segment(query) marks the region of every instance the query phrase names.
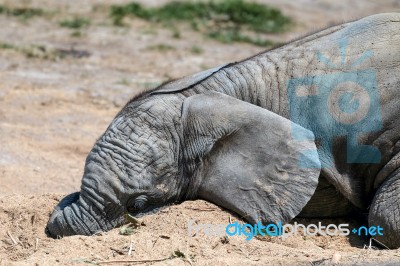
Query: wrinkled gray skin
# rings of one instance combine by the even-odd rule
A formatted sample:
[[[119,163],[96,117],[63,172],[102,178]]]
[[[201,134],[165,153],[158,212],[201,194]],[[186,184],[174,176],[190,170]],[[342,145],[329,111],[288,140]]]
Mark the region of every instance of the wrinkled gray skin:
[[[384,236],[376,238],[391,248],[400,247],[400,175],[399,164],[400,134],[400,13],[377,15],[327,29],[281,47],[255,56],[241,62],[210,70],[163,85],[132,100],[123,108],[94,146],[87,158],[80,192],[69,195],[58,204],[48,223],[48,231],[51,236],[87,235],[109,230],[124,223],[124,213],[136,216],[153,211],[160,207],[189,199],[204,199],[231,210],[251,223],[259,221],[266,223],[287,222],[296,216],[311,217],[335,217],[349,214],[355,209],[369,213],[369,224],[384,227]],[[380,150],[382,157],[379,164],[348,164],[345,159],[346,141],[339,139],[333,142],[334,167],[319,169],[321,156],[311,154],[305,159],[316,167],[311,168],[301,167],[298,160],[298,154],[306,149],[316,149],[313,132],[290,122],[286,84],[290,78],[349,71],[349,66],[334,70],[318,60],[315,53],[320,52],[335,62],[341,61],[338,40],[348,39],[347,62],[354,62],[365,50],[373,50],[373,56],[351,70],[376,69],[383,128],[378,132],[367,133],[359,140],[359,144],[373,145]],[[309,137],[309,142],[297,142],[291,136],[292,130]],[[305,117],[315,120],[321,119],[317,114],[305,113]]]

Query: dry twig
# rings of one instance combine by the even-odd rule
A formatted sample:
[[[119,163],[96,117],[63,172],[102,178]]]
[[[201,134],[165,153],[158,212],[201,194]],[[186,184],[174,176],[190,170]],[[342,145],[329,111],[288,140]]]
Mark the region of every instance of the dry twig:
[[[133,242],[131,239],[130,247],[128,252],[128,256],[131,256],[133,247]]]
[[[7,230],[7,234],[10,238],[14,244],[14,245],[18,245],[18,243],[10,232]]]
[[[187,207],[187,209],[189,209],[199,211],[217,211],[217,209],[215,209],[207,208],[209,209],[205,208],[201,208]]]
[[[370,241],[370,245],[371,247],[371,242],[372,240],[376,242],[383,247],[388,250],[390,250],[390,248],[385,245],[381,242],[374,238],[371,238]]]
[[[168,260],[174,258],[172,257],[165,257],[167,258],[156,259],[138,260],[115,260],[105,261],[97,262],[97,264],[105,264],[122,263],[140,263],[155,262],[159,262]]]

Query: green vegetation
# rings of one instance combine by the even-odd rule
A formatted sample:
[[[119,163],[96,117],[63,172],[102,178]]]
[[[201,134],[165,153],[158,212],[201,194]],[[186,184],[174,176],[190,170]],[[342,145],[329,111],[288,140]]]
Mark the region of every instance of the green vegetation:
[[[12,50],[20,53],[25,55],[26,57],[33,58],[39,58],[48,59],[53,56],[53,53],[48,50],[45,46],[39,45],[31,45],[24,47],[8,43],[0,43],[0,49],[8,50]]]
[[[177,28],[173,28],[171,29],[172,33],[172,37],[176,39],[180,39],[181,38],[181,34],[179,30]]]
[[[159,86],[163,83],[161,82],[145,82],[138,85],[144,89],[151,89]]]
[[[150,27],[146,28],[140,29],[140,33],[146,35],[156,35],[158,34],[157,29],[156,29],[153,27]]]
[[[248,26],[251,31],[272,33],[284,31],[285,26],[289,23],[290,19],[282,14],[278,9],[272,8],[258,3],[246,2],[243,0],[221,0],[223,1],[197,2],[178,2],[176,1],[170,2],[163,6],[156,8],[146,8],[137,3],[132,3],[120,6],[112,6],[111,15],[115,25],[121,25],[124,17],[131,15],[147,20],[152,21],[161,22],[177,20],[184,21],[192,21],[197,19],[204,20],[225,20],[239,26]]]
[[[34,8],[13,8],[0,5],[0,14],[5,14],[5,15],[18,17],[24,20],[26,20],[36,16],[40,16],[44,14],[45,13],[42,9]]]
[[[11,44],[7,43],[0,43],[0,49],[6,49],[4,50],[11,49],[9,50],[15,49],[15,46]]]
[[[86,57],[90,56],[90,53],[84,50],[75,50],[74,48],[68,49],[52,48],[47,46],[34,44],[29,45],[25,46],[20,46],[8,43],[0,43],[0,49],[14,51],[22,54],[29,58],[36,58],[48,60],[57,60],[62,59],[67,57],[78,58]]]
[[[154,45],[147,47],[147,50],[155,50],[163,52],[174,50],[176,49],[172,46],[165,44],[156,44],[158,45]]]
[[[217,29],[219,30],[212,31],[208,33],[208,36],[219,41],[224,43],[241,42],[250,43],[259,46],[271,46],[275,44],[275,43],[269,40],[260,38],[259,36],[254,38],[248,35],[242,34],[239,30],[235,29],[231,29],[225,30]]]
[[[178,249],[174,251],[170,257],[170,259],[176,258],[180,258],[186,261],[191,265],[192,265],[192,260],[196,257],[193,255],[188,255],[188,254],[181,251],[181,250]]]
[[[240,0],[223,0],[213,1],[211,0],[207,2],[180,2],[176,1],[170,2],[162,6],[154,8],[148,8],[134,2],[124,5],[118,5],[112,6],[110,15],[115,25],[123,25],[123,21],[125,17],[135,17],[157,23],[161,23],[169,27],[177,22],[187,22],[194,30],[199,31],[212,38],[224,42],[245,42],[263,46],[268,46],[273,44],[269,41],[261,39],[258,35],[254,37],[255,33],[259,34],[272,33],[277,33],[285,31],[291,23],[290,19],[282,14],[280,10],[262,4]]]
[[[131,235],[135,233],[135,229],[138,228],[134,226],[131,224],[127,224],[129,225],[122,226],[120,229],[120,230],[119,234],[122,235]]]
[[[90,23],[90,21],[88,19],[80,17],[74,17],[76,18],[64,20],[60,21],[59,25],[62,27],[64,27],[74,29],[80,29],[89,25]]]
[[[130,80],[126,78],[123,78],[121,79],[115,83],[118,84],[126,86],[130,86],[131,85],[131,81]]]
[[[192,52],[190,53],[196,54],[200,54],[204,52],[202,48],[196,45],[192,46],[190,50]]]
[[[82,32],[78,30],[74,31],[69,35],[72,37],[77,38],[82,37]]]

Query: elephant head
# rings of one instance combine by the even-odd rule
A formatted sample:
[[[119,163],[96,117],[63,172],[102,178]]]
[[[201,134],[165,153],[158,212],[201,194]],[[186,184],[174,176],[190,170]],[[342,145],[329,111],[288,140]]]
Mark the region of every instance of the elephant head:
[[[317,185],[320,167],[312,132],[292,123],[288,120],[264,109],[223,94],[211,93],[187,97],[179,93],[165,93],[159,94],[149,94],[141,96],[130,102],[116,117],[103,135],[97,141],[87,158],[80,192],[69,195],[60,202],[51,216],[47,226],[49,234],[53,236],[65,236],[77,234],[89,235],[101,231],[107,231],[123,223],[125,212],[135,216],[153,211],[165,205],[190,199],[202,198],[233,211],[250,222],[285,222],[296,216],[310,199]],[[304,138],[297,142],[290,134],[293,130]]]
[[[180,153],[179,140],[173,119],[179,114],[175,99],[168,99],[168,105],[161,100],[145,99],[131,102],[119,113],[102,136],[96,142],[87,157],[80,192],[69,195],[58,204],[49,220],[47,228],[51,236],[65,236],[78,234],[90,235],[100,231],[107,231],[123,223],[125,212],[137,214],[148,212],[168,203],[177,201],[181,196],[178,192],[182,191],[183,180],[178,177]]]

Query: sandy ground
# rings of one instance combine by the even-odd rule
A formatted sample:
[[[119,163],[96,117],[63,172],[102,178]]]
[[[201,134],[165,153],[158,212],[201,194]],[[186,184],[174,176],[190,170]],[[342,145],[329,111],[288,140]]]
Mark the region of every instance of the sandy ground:
[[[25,21],[0,14],[0,43],[11,44],[18,49],[0,49],[0,265],[64,265],[96,263],[115,260],[154,260],[146,263],[159,265],[330,265],[332,261],[352,265],[400,263],[400,251],[365,248],[370,243],[368,239],[323,236],[307,237],[300,235],[283,240],[276,238],[258,238],[248,241],[241,237],[222,238],[188,234],[188,220],[192,219],[199,223],[228,223],[233,215],[207,202],[197,201],[169,207],[158,213],[142,218],[142,225],[129,236],[119,235],[120,229],[92,237],[77,236],[56,240],[47,237],[43,230],[52,209],[63,195],[78,190],[86,155],[95,141],[123,105],[135,94],[169,79],[200,71],[204,69],[245,58],[263,50],[259,47],[243,44],[223,44],[207,39],[183,27],[180,39],[173,38],[170,31],[139,20],[130,21],[130,27],[121,28],[113,26],[107,15],[109,4],[128,2],[120,0],[107,1],[89,0],[79,1],[79,5],[66,0],[51,1],[41,0],[10,1],[2,0],[1,5],[39,7],[52,13]],[[269,3],[280,8],[297,22],[290,32],[277,36],[271,36],[274,40],[285,41],[328,25],[379,12],[400,11],[400,1],[361,1],[265,0],[260,2]],[[81,37],[72,36],[73,30],[60,27],[58,21],[75,15],[88,16],[92,24],[81,31]],[[174,48],[167,51],[148,49],[157,44],[167,44]],[[203,53],[192,53],[192,46],[201,47]],[[143,1],[152,6],[166,1]]]

